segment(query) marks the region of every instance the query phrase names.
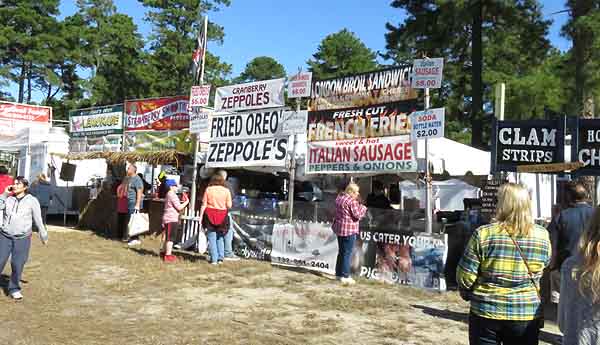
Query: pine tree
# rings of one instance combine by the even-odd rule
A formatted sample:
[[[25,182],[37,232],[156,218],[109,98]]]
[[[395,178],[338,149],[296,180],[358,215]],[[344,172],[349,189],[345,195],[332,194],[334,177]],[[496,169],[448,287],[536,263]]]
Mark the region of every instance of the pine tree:
[[[200,28],[202,15],[230,4],[230,0],[139,0],[148,10],[146,19],[153,24],[153,32],[150,44],[151,55],[149,61],[156,73],[152,91],[164,95],[187,94],[192,84],[191,65],[191,56],[196,44],[196,39]],[[231,71],[231,66],[223,62],[208,50],[206,54],[205,71],[205,82],[216,86],[223,85]],[[223,42],[224,34],[223,28],[209,21],[208,36],[209,41]]]

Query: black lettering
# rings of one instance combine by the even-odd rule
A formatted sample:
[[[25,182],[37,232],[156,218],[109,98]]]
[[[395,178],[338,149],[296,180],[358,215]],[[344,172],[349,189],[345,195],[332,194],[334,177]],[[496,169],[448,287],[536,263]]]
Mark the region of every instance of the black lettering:
[[[230,156],[234,151],[235,147],[235,143],[227,143],[226,149],[225,152],[225,161],[229,161],[230,160]]]
[[[214,162],[215,160],[214,153],[215,155],[217,145],[213,144],[212,143],[209,147],[209,154],[208,161],[210,162]]]
[[[246,131],[249,136],[253,134],[254,122],[254,114],[251,113],[247,115],[246,122]]]
[[[262,104],[268,104],[270,101],[270,95],[268,91],[263,93],[264,103]]]
[[[243,152],[244,145],[243,142],[236,142],[235,144],[234,159],[232,160],[236,161],[238,160],[238,156]]]
[[[260,141],[259,141],[255,142],[255,143],[253,155],[253,160],[258,161],[260,160],[259,150],[263,143]]]
[[[263,134],[261,131],[261,126],[262,118],[264,115],[264,113],[257,113],[256,116],[255,126],[254,129],[254,133],[258,135],[259,134]]]
[[[244,161],[249,161],[252,159],[253,145],[253,141],[248,141],[244,147],[243,153],[243,157]]]
[[[223,155],[226,143],[219,143],[218,146],[217,158],[216,161],[219,162],[223,162],[224,160],[224,159]]]
[[[276,112],[271,113],[270,126],[270,130],[272,134],[276,133],[278,126],[278,122],[280,118],[279,115],[284,113],[275,111]]]
[[[277,143],[277,151],[275,155],[275,159],[277,160],[281,160],[285,158],[287,153],[287,138],[281,138]]]
[[[269,153],[271,150],[276,139],[272,139],[274,140],[266,140],[264,141],[263,152],[261,160],[268,160],[269,158]]]
[[[242,132],[243,128],[243,121],[241,116],[237,116],[235,119],[236,126],[235,124],[236,131],[235,135],[238,136],[240,136]]]

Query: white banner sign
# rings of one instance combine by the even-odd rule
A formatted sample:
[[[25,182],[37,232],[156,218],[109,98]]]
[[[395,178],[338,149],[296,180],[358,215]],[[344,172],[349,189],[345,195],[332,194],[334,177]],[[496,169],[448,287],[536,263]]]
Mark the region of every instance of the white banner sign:
[[[311,92],[312,72],[307,72],[303,73],[299,73],[288,78],[288,98],[293,98],[310,97]]]
[[[218,167],[269,166],[285,166],[287,151],[287,146],[289,135],[283,132],[284,112],[281,108],[268,111],[214,115],[211,122],[211,139],[206,164],[207,168]]]
[[[331,229],[330,225],[318,223],[307,223],[297,222],[293,224],[287,223],[282,224],[276,223],[273,228],[271,261],[273,264],[286,266],[301,267],[310,270],[318,271],[330,274],[335,274],[335,270],[338,248],[336,236]]]
[[[268,108],[275,107],[281,107],[285,105],[284,100],[284,87],[285,77],[279,79],[275,79],[235,85],[228,86],[217,88],[215,99],[215,110],[219,111],[223,110],[228,111],[237,111]]]
[[[411,138],[412,141],[435,138],[444,137],[445,117],[445,108],[435,108],[426,110],[413,112],[410,117],[410,121],[412,125]]]
[[[190,95],[190,99],[189,106],[192,107],[204,107],[208,106],[210,93],[211,85],[203,85],[199,86],[192,86]]]
[[[190,124],[189,131],[192,133],[197,135],[198,141],[205,143],[209,142],[211,129],[210,127],[212,115],[212,111],[198,107],[192,107],[190,114]]]
[[[441,88],[443,69],[443,58],[433,58],[431,59],[420,59],[414,60],[412,79],[412,88]]]
[[[288,135],[301,134],[305,134],[307,130],[308,112],[306,111],[285,111],[283,114],[282,133]]]
[[[330,173],[383,173],[416,172],[417,164],[410,140],[410,135],[397,136],[329,141],[320,141],[308,142],[308,147],[305,166],[305,174]]]

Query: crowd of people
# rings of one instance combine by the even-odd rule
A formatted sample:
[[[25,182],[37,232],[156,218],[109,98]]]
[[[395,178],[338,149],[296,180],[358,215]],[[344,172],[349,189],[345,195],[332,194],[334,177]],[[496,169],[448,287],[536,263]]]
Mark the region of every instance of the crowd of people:
[[[461,296],[470,303],[469,328],[469,344],[517,344],[521,345],[538,344],[540,332],[544,325],[543,300],[540,285],[540,281],[545,270],[552,271],[559,270],[560,275],[553,284],[552,301],[558,303],[558,323],[563,335],[563,344],[591,345],[600,343],[600,209],[594,210],[586,201],[586,192],[583,185],[576,183],[569,184],[567,191],[569,206],[556,214],[547,229],[535,224],[531,215],[531,197],[528,190],[522,185],[508,183],[500,187],[496,215],[492,223],[480,227],[472,234],[457,269],[457,279]]]
[[[589,205],[586,188],[580,183],[571,183],[565,191],[570,205],[555,213],[547,229],[535,223],[532,216],[532,200],[526,186],[507,182],[499,188],[495,217],[492,222],[476,229],[469,239],[457,269],[457,279],[460,295],[470,303],[469,328],[469,344],[538,344],[540,332],[544,325],[543,299],[540,285],[543,272],[549,272],[551,279],[551,301],[558,304],[558,324],[564,335],[563,344],[591,345],[600,343],[600,209]],[[29,256],[33,226],[37,228],[42,243],[47,244],[46,214],[51,199],[50,184],[46,176],[41,173],[33,184],[23,177],[10,178],[5,167],[0,167],[0,249],[0,271],[10,258],[12,271],[8,286],[8,294],[15,300],[23,299],[20,283],[22,273]],[[213,174],[199,197],[199,214],[209,245],[208,259],[212,265],[218,265],[227,260],[238,260],[232,251],[233,233],[230,211],[235,193],[227,181],[227,173],[222,169]],[[350,272],[352,253],[359,230],[359,223],[367,212],[367,207],[390,208],[390,204],[384,194],[382,185],[375,185],[366,202],[361,201],[359,185],[351,182],[337,195],[332,230],[337,236],[338,252],[335,270],[336,278],[344,284],[355,284]],[[162,218],[163,238],[160,250],[161,257],[166,263],[178,260],[173,253],[174,243],[178,241],[180,232],[180,216],[189,206],[190,201],[186,194],[177,195],[181,188],[175,180],[162,173],[159,177],[158,193],[164,200],[164,210]],[[129,219],[143,208],[145,182],[138,174],[135,164],[129,164],[125,177],[116,186],[119,237],[132,245],[140,244],[138,236],[129,236],[128,227]]]

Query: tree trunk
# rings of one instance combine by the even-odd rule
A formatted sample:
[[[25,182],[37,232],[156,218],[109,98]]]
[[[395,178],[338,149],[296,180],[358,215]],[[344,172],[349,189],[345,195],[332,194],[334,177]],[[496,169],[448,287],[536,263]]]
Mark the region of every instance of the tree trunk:
[[[32,63],[30,62],[28,67],[27,74],[27,103],[31,103],[32,85],[31,86],[32,72]]]
[[[471,146],[479,148],[483,148],[483,131],[481,119],[482,107],[482,66],[483,62],[482,43],[482,5],[481,0],[474,3],[473,5],[472,42],[472,68],[471,95],[472,99],[471,106],[471,121],[472,129]]]
[[[583,30],[579,27],[572,32],[573,52],[573,62],[575,65],[575,100],[577,108],[577,112],[581,118],[594,118],[594,99],[587,87],[588,78],[587,71],[590,62],[590,51],[592,48],[593,34],[587,30]],[[570,0],[569,6],[572,10],[572,20],[575,24],[582,17],[588,15],[592,10],[593,5],[591,1],[585,0]],[[596,202],[596,193],[595,178],[591,176],[583,176],[578,179],[585,187],[593,201]]]
[[[25,61],[22,61],[21,66],[21,72],[19,78],[19,84],[18,99],[18,103],[23,103],[24,97],[24,91],[26,75],[26,66]]]

